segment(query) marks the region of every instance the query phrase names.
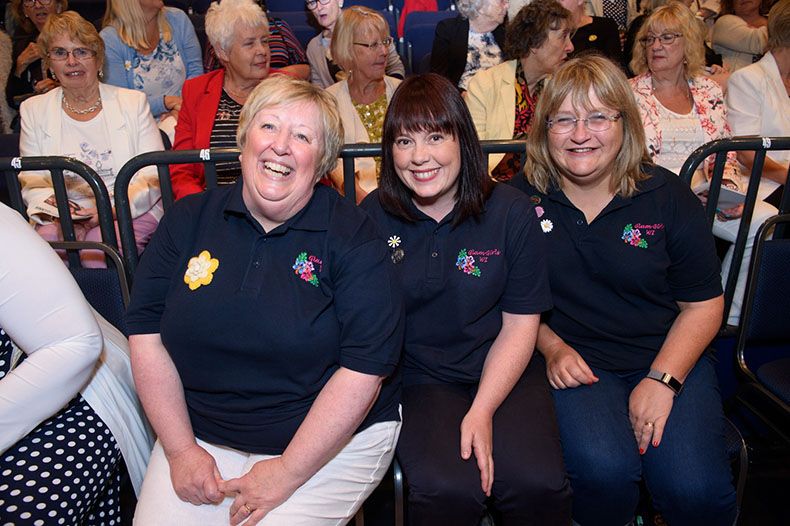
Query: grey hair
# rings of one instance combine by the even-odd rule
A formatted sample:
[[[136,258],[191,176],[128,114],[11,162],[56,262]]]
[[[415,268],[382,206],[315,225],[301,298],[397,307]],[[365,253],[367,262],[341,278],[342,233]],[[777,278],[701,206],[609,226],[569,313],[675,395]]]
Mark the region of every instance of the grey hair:
[[[487,2],[492,0],[456,0],[455,4],[458,11],[463,17],[468,19],[473,17],[474,13],[479,13]]]
[[[253,0],[222,0],[221,4],[213,1],[207,12],[205,19],[205,26],[206,34],[212,46],[228,52],[233,42],[237,25],[253,28],[264,26],[268,32],[268,19],[259,5]]]

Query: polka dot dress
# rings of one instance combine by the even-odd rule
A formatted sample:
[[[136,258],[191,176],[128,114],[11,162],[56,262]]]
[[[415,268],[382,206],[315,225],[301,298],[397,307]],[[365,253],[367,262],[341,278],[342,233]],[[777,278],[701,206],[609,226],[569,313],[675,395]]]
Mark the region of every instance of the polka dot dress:
[[[85,525],[92,526],[120,524],[120,451],[109,429],[79,394],[60,412],[44,422],[0,455],[0,522],[3,526],[14,525]],[[9,372],[12,346],[6,334],[0,328],[0,379]]]

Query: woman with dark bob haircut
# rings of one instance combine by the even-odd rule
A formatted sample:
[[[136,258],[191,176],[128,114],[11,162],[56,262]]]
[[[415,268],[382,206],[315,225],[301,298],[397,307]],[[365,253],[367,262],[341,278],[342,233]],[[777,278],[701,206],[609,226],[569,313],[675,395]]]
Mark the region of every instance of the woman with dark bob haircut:
[[[403,425],[397,453],[409,484],[409,513],[411,526],[443,524],[478,525],[488,502],[493,503],[507,524],[567,525],[570,521],[570,496],[549,389],[540,356],[532,357],[541,312],[551,308],[542,238],[532,206],[524,194],[489,180],[478,138],[460,94],[447,79],[435,74],[407,78],[393,96],[384,122],[381,185],[362,202],[388,240],[392,261],[406,293],[406,336],[402,361],[403,397]]]

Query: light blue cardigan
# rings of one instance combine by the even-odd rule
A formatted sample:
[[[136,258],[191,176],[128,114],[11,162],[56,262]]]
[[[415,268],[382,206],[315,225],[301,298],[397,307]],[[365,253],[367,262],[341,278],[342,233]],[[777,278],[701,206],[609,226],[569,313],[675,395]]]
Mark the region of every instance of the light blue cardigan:
[[[131,67],[138,55],[136,50],[122,42],[115,28],[107,26],[99,33],[105,44],[105,50],[104,81],[109,84],[134,90],[134,71]],[[166,7],[166,17],[172,29],[172,38],[186,67],[186,78],[189,79],[203,74],[202,53],[194,28],[189,18],[181,9]],[[162,94],[158,93],[149,93],[147,96],[152,115],[157,116],[167,111]]]

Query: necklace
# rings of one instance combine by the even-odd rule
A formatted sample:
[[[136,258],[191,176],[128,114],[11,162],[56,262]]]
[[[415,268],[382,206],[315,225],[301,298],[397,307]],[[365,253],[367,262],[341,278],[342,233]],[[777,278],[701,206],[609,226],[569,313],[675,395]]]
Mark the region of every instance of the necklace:
[[[80,115],[84,115],[92,113],[96,111],[102,107],[102,101],[100,95],[96,102],[87,108],[82,110],[75,109],[69,104],[64,94],[62,99],[62,103],[65,108],[69,111],[75,114]]]

